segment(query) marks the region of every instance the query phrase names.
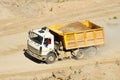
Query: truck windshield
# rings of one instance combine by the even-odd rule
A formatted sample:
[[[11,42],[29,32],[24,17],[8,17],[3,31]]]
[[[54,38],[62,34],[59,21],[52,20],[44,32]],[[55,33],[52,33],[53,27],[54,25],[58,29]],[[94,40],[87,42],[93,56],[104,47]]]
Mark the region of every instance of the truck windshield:
[[[33,32],[30,32],[29,34],[29,38],[37,43],[42,44],[43,38],[43,37]]]

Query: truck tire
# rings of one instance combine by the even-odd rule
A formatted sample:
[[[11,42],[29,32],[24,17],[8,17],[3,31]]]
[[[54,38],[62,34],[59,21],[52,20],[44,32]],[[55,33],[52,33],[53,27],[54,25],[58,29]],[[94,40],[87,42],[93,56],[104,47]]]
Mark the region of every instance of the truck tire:
[[[84,56],[84,50],[82,49],[78,49],[75,57],[77,60],[82,59]]]
[[[97,53],[97,48],[94,46],[90,47],[89,47],[85,49],[85,57],[87,58],[94,57]]]
[[[77,60],[82,59],[84,56],[84,49],[77,49],[73,51],[72,52],[73,58]]]
[[[47,55],[46,62],[48,64],[50,64],[55,62],[56,58],[56,57],[54,53],[50,53]]]

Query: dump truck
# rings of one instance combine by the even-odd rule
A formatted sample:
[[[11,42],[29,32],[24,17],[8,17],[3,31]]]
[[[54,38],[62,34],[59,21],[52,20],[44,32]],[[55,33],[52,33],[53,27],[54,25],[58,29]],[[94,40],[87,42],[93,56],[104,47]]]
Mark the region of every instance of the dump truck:
[[[105,43],[104,36],[104,31],[103,27],[97,25],[89,21],[84,21],[82,22],[75,22],[68,24],[60,24],[46,27],[42,27],[42,28],[30,31],[29,32],[29,39],[27,41],[27,49],[25,51],[30,55],[33,57],[42,61],[44,61],[48,64],[55,62],[55,60],[60,60],[64,59],[69,58],[81,59],[82,58],[86,55],[94,55],[97,51],[96,47]]]

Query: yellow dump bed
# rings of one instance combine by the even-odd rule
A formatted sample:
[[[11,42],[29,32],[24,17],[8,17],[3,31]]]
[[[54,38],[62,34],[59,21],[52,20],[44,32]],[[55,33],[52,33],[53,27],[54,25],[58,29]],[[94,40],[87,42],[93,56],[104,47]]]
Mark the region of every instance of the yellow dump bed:
[[[56,34],[57,34],[59,35],[54,37],[61,38],[62,38],[62,39],[61,43],[62,42],[64,47],[66,50],[69,49],[81,48],[86,47],[99,45],[104,44],[104,33],[103,28],[89,21],[86,21],[82,22],[76,22],[69,24],[65,25],[65,24],[56,25],[54,26],[50,26],[49,29]]]

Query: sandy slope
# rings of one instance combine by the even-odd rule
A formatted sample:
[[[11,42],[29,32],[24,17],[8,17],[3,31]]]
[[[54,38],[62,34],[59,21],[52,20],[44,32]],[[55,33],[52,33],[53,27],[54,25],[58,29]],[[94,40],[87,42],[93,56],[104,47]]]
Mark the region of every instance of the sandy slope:
[[[73,66],[79,66],[91,64],[95,64],[96,62],[107,63],[113,63],[120,58],[120,37],[119,33],[120,35],[119,29],[120,31],[120,13],[120,0],[99,0],[101,1],[91,0],[91,2],[88,0],[81,1],[83,0],[77,1],[70,1],[62,3],[50,3],[52,2],[45,3],[41,3],[45,6],[47,6],[46,10],[42,9],[44,14],[41,16],[36,17],[32,18],[15,18],[3,19],[0,20],[0,45],[1,43],[0,50],[0,79],[8,79],[12,76],[17,78],[13,78],[14,79],[22,79],[19,77],[17,77],[15,76],[19,75],[22,77],[24,76],[25,73],[28,74],[33,72],[34,75],[38,74],[36,72],[40,73],[40,72],[45,70],[45,72],[53,70],[60,68],[68,67]],[[87,19],[88,19],[102,26],[104,26],[105,30],[106,44],[99,49],[99,53],[96,57],[88,59],[86,59],[78,61],[72,59],[58,62],[58,61],[53,64],[50,65],[42,64],[34,62],[26,57],[25,56],[23,51],[22,51],[25,47],[26,49],[27,32],[32,29],[36,29],[41,27],[45,25],[48,25],[60,23],[66,23],[76,21],[86,20]],[[52,7],[53,9],[53,11],[51,12],[47,11],[50,9],[47,8]],[[114,16],[118,17],[116,18],[118,19],[113,19]],[[110,78],[106,78],[105,80],[109,79]],[[114,77],[118,77],[116,76],[120,77],[117,75]],[[24,75],[21,75],[19,74],[23,74]],[[23,14],[22,14],[22,15],[26,16]]]

